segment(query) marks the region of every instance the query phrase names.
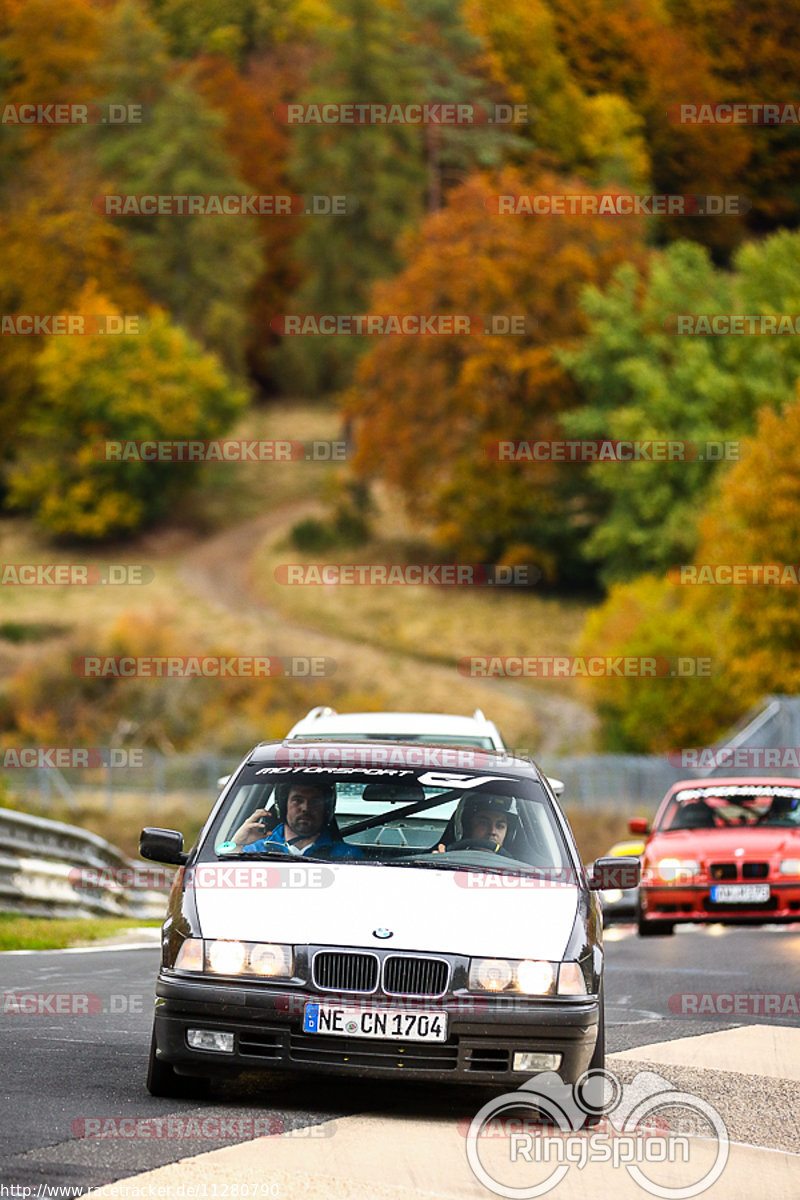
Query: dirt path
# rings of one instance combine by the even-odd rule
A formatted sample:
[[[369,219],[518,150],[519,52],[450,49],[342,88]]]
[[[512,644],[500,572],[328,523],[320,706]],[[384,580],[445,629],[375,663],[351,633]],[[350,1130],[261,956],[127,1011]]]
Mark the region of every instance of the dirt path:
[[[469,680],[457,675],[454,669],[409,654],[373,646],[357,638],[330,634],[293,619],[259,599],[250,583],[253,557],[267,538],[279,539],[299,520],[326,511],[317,501],[302,500],[271,511],[263,516],[206,539],[187,552],[179,565],[178,578],[189,591],[227,614],[234,614],[263,641],[263,653],[282,655],[323,655],[335,659],[337,681],[345,676],[352,692],[363,694],[363,704],[371,694],[387,709],[468,712],[479,706],[501,727],[509,745],[528,748],[539,755],[574,752],[572,748],[586,749],[597,723],[591,708],[568,697],[535,691],[508,679]]]

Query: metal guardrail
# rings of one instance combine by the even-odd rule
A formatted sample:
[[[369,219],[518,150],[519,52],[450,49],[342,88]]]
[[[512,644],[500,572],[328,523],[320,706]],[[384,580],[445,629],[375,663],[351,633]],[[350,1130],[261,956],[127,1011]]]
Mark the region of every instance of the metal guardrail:
[[[149,874],[143,864],[129,860],[115,847],[97,835],[63,823],[7,809],[0,809],[0,911],[36,916],[62,917],[116,916],[137,919],[157,919],[165,915],[169,887],[136,886],[136,880]]]

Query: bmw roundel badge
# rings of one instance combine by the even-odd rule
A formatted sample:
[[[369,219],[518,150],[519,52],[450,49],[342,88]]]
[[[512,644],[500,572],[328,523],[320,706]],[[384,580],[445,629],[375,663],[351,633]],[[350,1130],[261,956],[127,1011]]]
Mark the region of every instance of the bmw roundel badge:
[[[392,937],[394,932],[384,927],[379,927],[373,931],[373,935],[377,938],[384,940]]]

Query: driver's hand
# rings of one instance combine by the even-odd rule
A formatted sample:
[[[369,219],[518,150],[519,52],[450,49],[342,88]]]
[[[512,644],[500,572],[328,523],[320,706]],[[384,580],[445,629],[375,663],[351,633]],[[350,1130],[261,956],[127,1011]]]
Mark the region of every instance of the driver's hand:
[[[445,852],[445,844],[441,843],[431,852],[436,853],[440,853]]]
[[[240,827],[236,830],[231,839],[238,848],[257,841],[267,835],[276,825],[275,819],[264,807],[254,811]]]

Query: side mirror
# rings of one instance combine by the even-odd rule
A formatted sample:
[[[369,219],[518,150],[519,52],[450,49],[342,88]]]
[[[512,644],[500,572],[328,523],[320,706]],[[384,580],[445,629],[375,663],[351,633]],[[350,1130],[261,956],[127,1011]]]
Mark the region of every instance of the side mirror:
[[[548,781],[556,797],[560,798],[565,789],[565,785],[563,781],[552,777],[548,777]]]
[[[158,862],[179,865],[184,865],[188,859],[188,855],[183,850],[183,834],[177,831],[150,827],[145,827],[140,834],[139,853],[142,858]]]
[[[619,856],[596,859],[592,867],[589,879],[589,887],[593,890],[608,890],[612,889],[625,890],[639,887],[641,872],[640,858]]]
[[[649,822],[644,818],[639,817],[629,818],[628,829],[631,834],[642,836],[648,835],[650,831]]]

